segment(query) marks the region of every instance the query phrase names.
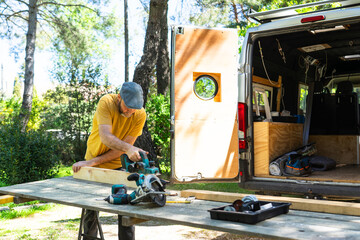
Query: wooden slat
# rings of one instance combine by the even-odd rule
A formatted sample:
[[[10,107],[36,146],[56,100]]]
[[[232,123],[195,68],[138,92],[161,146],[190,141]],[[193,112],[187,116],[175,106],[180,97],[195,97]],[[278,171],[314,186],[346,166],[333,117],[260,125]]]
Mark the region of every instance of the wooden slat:
[[[298,198],[284,197],[271,196],[261,195],[256,195],[257,199],[262,201],[283,202],[288,202],[292,204],[290,207],[292,209],[308,211],[339,214],[347,215],[360,216],[360,203],[353,203],[336,201],[318,200]],[[199,190],[185,190],[181,192],[181,197],[186,197],[195,196],[197,199],[224,202],[232,202],[238,199],[241,199],[249,194],[240,194],[234,193],[218,192]]]
[[[124,184],[128,187],[137,188],[136,183],[135,181],[128,181],[127,178],[130,174],[130,173],[123,171],[114,170],[101,168],[89,167],[82,167],[79,171],[73,174],[74,179],[79,179],[92,181],[96,182],[114,184]]]
[[[9,195],[4,195],[0,196],[0,204],[3,204],[13,202],[14,198],[13,196]]]
[[[260,77],[254,75],[252,76],[253,78],[253,82],[261,84],[272,87],[280,88],[281,86],[281,82],[273,82],[274,84],[271,83],[268,79]],[[281,78],[281,76],[278,77]]]

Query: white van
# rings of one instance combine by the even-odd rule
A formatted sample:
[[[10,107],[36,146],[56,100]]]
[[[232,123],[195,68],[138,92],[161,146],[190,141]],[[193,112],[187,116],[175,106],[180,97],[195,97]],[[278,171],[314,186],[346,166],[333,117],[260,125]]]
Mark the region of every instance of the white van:
[[[360,85],[360,1],[338,1],[341,7],[298,15],[293,9],[306,7],[303,5],[249,15],[263,24],[247,30],[239,55],[239,36],[235,29],[208,29],[180,26],[173,26],[172,31],[171,123],[173,135],[171,147],[172,157],[172,180],[179,182],[206,181],[238,181],[240,187],[266,193],[300,193],[312,197],[325,196],[360,197],[360,173],[359,150],[360,121],[359,110]],[[309,161],[312,169],[307,175],[291,175],[286,169],[295,158]],[[337,1],[323,1],[315,3],[318,5]]]

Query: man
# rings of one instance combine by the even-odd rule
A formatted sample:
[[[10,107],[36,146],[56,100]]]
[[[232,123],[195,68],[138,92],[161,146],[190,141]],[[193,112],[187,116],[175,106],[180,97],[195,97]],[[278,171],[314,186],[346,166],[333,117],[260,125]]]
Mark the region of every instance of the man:
[[[140,85],[133,82],[125,82],[122,87],[119,94],[109,94],[102,97],[99,102],[93,120],[92,130],[87,143],[87,149],[85,157],[86,161],[79,161],[72,166],[74,172],[78,172],[82,166],[93,166],[102,168],[115,169],[121,168],[121,163],[120,156],[125,153],[133,161],[137,161],[141,160],[140,152],[145,152],[145,151],[132,145],[141,134],[146,118],[146,114],[143,108],[143,92]],[[84,233],[93,236],[97,236],[98,227],[97,229],[96,219],[98,215],[97,211],[86,210],[84,218]],[[121,223],[121,216],[119,216],[119,240],[121,236],[125,239],[134,239],[134,227],[123,227]]]

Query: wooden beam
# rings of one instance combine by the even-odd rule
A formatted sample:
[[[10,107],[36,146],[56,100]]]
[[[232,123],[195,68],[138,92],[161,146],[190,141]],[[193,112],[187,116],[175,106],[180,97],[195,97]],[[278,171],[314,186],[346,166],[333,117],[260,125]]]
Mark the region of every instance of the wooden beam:
[[[259,195],[255,195],[257,199],[262,201],[279,202],[286,202],[291,203],[290,209],[317,212],[347,215],[360,216],[360,203],[354,203],[337,201],[319,200],[299,198],[283,197],[273,196]],[[197,199],[224,202],[228,202],[231,203],[236,200],[241,199],[249,194],[243,194],[222,192],[218,192],[199,190],[185,190],[181,192],[181,197],[195,196]]]
[[[280,108],[282,95],[282,76],[279,75],[278,79],[278,83],[280,87],[278,87],[277,97],[277,101],[276,110],[278,112],[280,112]]]
[[[148,221],[148,220],[137,218],[126,216],[122,216],[122,225],[127,227],[132,226],[136,224],[142,223],[143,222]]]
[[[114,184],[124,184],[128,187],[135,188],[137,188],[136,183],[135,181],[128,181],[127,178],[130,174],[130,173],[123,171],[109,169],[90,167],[82,167],[79,171],[73,174],[74,179],[79,179],[92,181],[96,182]]]
[[[15,198],[14,196],[14,201],[12,201],[16,204],[24,203],[26,202],[35,201],[35,199],[25,198],[16,196]]]
[[[13,196],[9,195],[4,195],[0,196],[0,204],[3,204],[13,202],[14,198]]]
[[[265,78],[259,77],[254,75],[252,76],[253,82],[268,86],[272,87],[281,88],[281,81],[280,83],[278,82],[273,82],[274,84],[271,83],[270,80],[269,80]],[[281,76],[279,76],[279,79],[281,79]]]

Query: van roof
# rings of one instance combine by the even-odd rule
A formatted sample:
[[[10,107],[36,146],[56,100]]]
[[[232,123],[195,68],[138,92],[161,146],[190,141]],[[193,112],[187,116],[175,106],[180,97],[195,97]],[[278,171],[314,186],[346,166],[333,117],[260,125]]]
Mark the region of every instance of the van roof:
[[[357,0],[323,0],[325,1],[320,1],[309,3],[297,5],[267,11],[259,12],[255,12],[254,10],[250,9],[248,16],[258,22],[263,23],[271,22],[277,20],[296,16],[297,17],[303,17],[306,15],[314,13],[318,13],[326,11],[330,11],[347,8],[353,7],[360,6],[360,2]],[[299,13],[294,10],[317,6],[322,6],[331,3],[340,3],[340,6],[318,11],[314,11],[303,13]]]

